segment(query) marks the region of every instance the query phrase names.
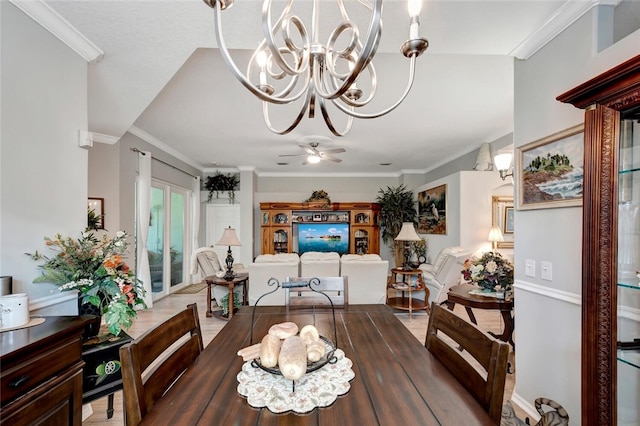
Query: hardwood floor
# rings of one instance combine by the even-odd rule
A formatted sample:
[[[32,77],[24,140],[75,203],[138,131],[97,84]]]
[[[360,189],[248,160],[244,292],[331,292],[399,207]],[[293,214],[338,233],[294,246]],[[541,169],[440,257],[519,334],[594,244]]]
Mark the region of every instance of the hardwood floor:
[[[154,303],[153,309],[139,312],[138,317],[128,331],[128,334],[135,338],[150,328],[182,309],[188,304],[196,302],[198,306],[201,327],[205,346],[209,343],[218,332],[226,325],[225,321],[215,318],[206,318],[205,314],[206,308],[206,289],[196,294],[175,294]],[[82,424],[87,425],[123,425],[122,392],[115,392],[114,413],[112,419],[107,419],[106,411],[107,407],[107,396],[90,402],[92,413]],[[425,312],[414,313],[410,321],[407,313],[398,310],[396,315],[407,329],[424,345],[428,321],[428,317]],[[481,328],[498,333],[502,331],[503,325],[501,315],[496,311],[489,311],[475,310],[474,312]],[[511,398],[515,384],[515,374],[508,374],[505,389],[505,401]],[[468,320],[466,313],[462,307],[457,306],[455,312]],[[524,420],[526,414],[514,403],[517,415]],[[515,364],[514,353],[510,352],[511,367],[515,372]]]

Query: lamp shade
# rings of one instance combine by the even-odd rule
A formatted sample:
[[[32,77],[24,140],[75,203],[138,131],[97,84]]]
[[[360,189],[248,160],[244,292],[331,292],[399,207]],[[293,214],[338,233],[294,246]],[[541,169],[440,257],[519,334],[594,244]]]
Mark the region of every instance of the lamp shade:
[[[221,238],[217,243],[217,245],[224,246],[241,246],[241,243],[238,238],[235,232],[234,228],[229,227],[225,229]]]
[[[508,170],[511,164],[512,158],[512,154],[510,153],[501,153],[503,154],[499,154],[494,157],[494,163],[498,171],[499,170]]]
[[[503,234],[498,226],[492,226],[489,233],[488,240],[492,242],[503,242],[504,240]]]
[[[404,222],[400,231],[395,238],[396,241],[420,241],[421,239],[416,232],[414,226],[412,222]]]

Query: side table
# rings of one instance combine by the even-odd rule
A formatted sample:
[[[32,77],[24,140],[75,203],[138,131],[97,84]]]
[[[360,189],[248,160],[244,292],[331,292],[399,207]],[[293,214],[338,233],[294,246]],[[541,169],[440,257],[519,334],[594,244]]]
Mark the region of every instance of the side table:
[[[224,286],[228,287],[229,291],[229,311],[228,318],[223,316],[220,314],[216,314],[217,317],[227,320],[232,318],[235,309],[233,305],[233,299],[234,287],[241,284],[244,284],[243,291],[243,306],[248,304],[247,292],[248,280],[248,274],[244,273],[245,274],[239,274],[232,280],[228,280],[214,276],[207,277],[205,281],[207,285],[207,306],[206,317],[212,317],[214,314],[211,307],[212,303],[212,299],[211,294],[213,285]]]
[[[424,309],[430,311],[427,302],[429,295],[429,290],[425,285],[422,278],[422,271],[419,269],[406,270],[401,268],[393,268],[387,284],[387,297],[386,304],[394,308],[405,310],[409,310],[409,318],[410,320],[414,309],[420,310]],[[425,300],[415,299],[411,294],[416,291],[425,291]],[[402,291],[402,297],[389,297],[389,290]]]
[[[86,362],[83,371],[83,386],[82,403],[85,404],[108,394],[107,418],[111,418],[113,414],[114,393],[123,388],[119,352],[119,348],[134,339],[123,331],[117,336],[112,335],[103,327],[97,337],[83,341],[82,359]]]
[[[505,299],[498,299],[493,297],[471,294],[468,292],[479,287],[470,284],[461,284],[451,288],[447,295],[447,301],[445,302],[450,310],[454,309],[456,303],[462,305],[465,309],[472,323],[478,325],[471,308],[494,310],[499,310],[504,321],[505,327],[502,334],[498,335],[491,332],[487,332],[492,336],[506,342],[510,343],[515,352],[515,344],[513,340],[513,333],[515,326],[515,322],[513,314],[514,301],[512,296]]]

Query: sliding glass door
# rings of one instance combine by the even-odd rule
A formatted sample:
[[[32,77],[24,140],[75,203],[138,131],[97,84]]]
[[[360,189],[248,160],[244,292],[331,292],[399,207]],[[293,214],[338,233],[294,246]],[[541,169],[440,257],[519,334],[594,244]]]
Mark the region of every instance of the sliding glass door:
[[[188,221],[189,215],[189,190],[154,180],[151,189],[151,207],[149,229],[147,241],[152,287],[153,300],[161,298],[182,287],[188,270],[188,245],[189,225]]]

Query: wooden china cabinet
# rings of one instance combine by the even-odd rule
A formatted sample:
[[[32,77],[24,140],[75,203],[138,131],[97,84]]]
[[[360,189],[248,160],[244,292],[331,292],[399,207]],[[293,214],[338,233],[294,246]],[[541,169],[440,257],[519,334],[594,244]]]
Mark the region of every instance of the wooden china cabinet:
[[[637,271],[640,267],[640,54],[616,67],[561,95],[557,99],[585,110],[585,149],[584,156],[582,298],[582,425],[595,425],[640,424],[640,338],[640,289]]]

